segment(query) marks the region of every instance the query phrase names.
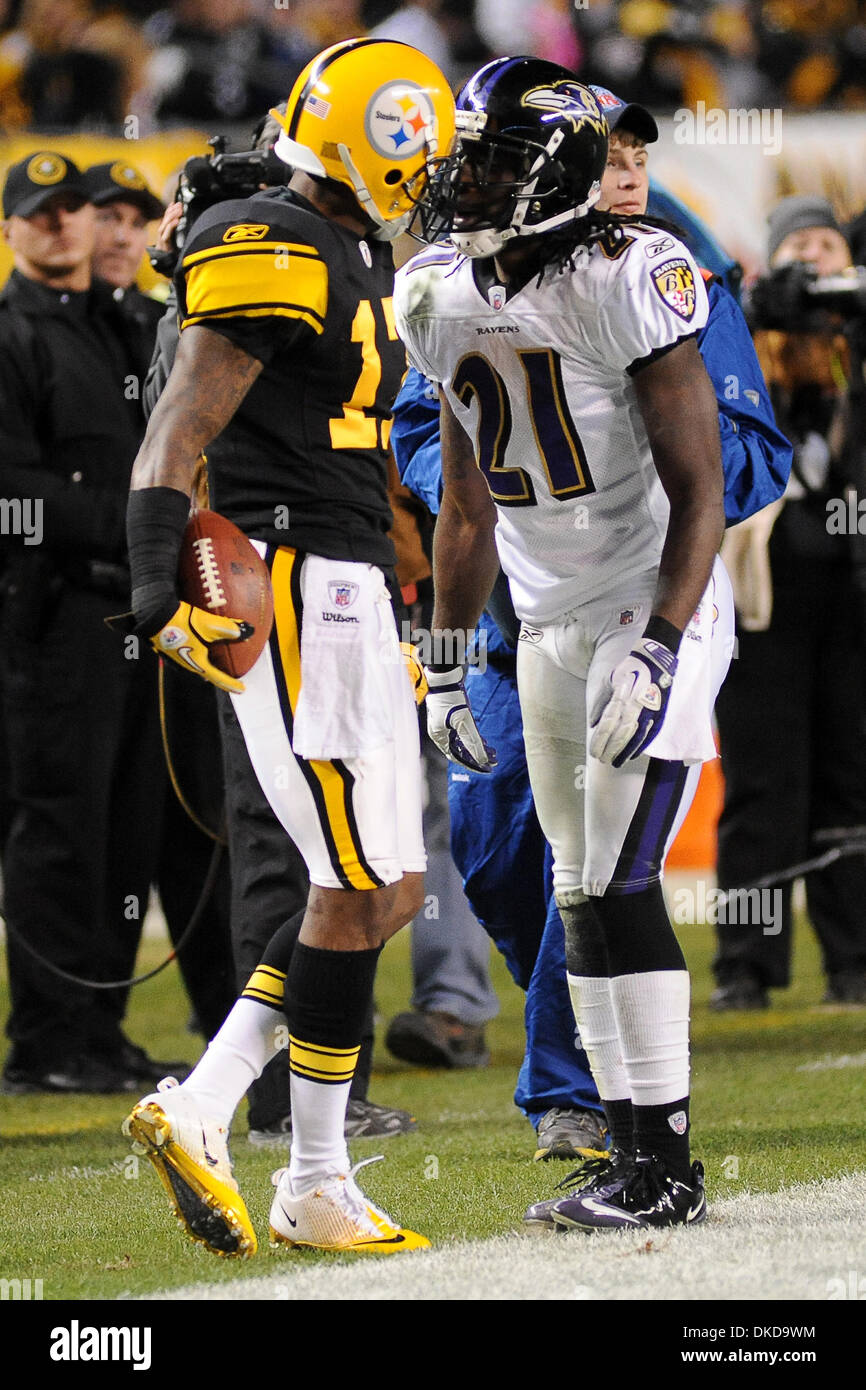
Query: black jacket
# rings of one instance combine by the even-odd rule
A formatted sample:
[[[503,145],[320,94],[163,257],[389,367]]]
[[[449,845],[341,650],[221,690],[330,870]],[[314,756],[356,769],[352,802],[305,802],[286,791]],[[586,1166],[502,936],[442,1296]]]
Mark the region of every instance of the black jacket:
[[[108,285],[96,280],[88,292],[55,291],[14,271],[0,296],[0,499],[41,502],[42,532],[39,551],[62,568],[71,560],[123,560],[125,549],[125,513],[131,468],[145,428],[140,398],[142,383],[142,347],[137,327],[131,325]],[[23,538],[10,533],[0,535],[0,549],[13,551],[23,546]]]

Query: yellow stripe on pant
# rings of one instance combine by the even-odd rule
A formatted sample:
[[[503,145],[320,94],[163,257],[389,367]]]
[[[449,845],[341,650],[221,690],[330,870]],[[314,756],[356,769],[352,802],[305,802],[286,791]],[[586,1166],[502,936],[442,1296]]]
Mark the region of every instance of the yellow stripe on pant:
[[[296,759],[297,762],[306,776],[320,813],[320,823],[336,869],[338,864],[350,887],[367,891],[381,886],[362,865],[357,841],[347,813],[347,798],[352,791],[334,761]],[[282,546],[275,554],[272,567],[276,634],[280,661],[292,717],[296,710],[301,687],[300,604],[293,593],[300,588],[295,569],[299,562],[295,550]]]

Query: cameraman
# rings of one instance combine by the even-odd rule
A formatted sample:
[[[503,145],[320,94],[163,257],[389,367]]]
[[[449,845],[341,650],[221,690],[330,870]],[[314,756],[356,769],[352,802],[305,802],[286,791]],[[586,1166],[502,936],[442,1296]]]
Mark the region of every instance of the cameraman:
[[[792,884],[773,877],[854,837],[866,822],[866,689],[855,563],[850,538],[828,528],[828,503],[845,492],[840,424],[847,394],[849,354],[841,317],[819,306],[822,278],[838,275],[852,265],[848,245],[826,199],[810,196],[786,197],[770,214],[768,244],[769,276],[754,286],[751,303],[756,345],[780,427],[794,443],[793,472],[784,498],[729,532],[722,550],[732,578],[738,613],[738,651],[716,705],[726,796],[719,826],[718,883],[727,894],[765,881],[773,895],[761,894],[761,913],[726,911],[725,918],[749,916],[751,920],[718,922],[717,986],[709,1005],[715,1010],[768,1008],[767,989],[790,984]],[[819,939],[827,982],[826,1002],[866,1004],[866,860],[856,854],[804,875],[809,916]]]

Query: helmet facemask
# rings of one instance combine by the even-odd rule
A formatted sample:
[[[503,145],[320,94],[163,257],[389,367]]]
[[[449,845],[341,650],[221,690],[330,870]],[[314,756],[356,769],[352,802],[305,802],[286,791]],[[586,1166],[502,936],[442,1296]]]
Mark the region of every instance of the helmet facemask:
[[[493,255],[514,238],[539,235],[584,216],[600,197],[600,184],[597,179],[581,202],[575,201],[568,171],[556,155],[565,137],[562,127],[553,128],[545,144],[536,137],[536,132],[523,130],[487,131],[488,117],[482,112],[457,112],[458,134],[453,151],[433,176],[424,217],[425,236],[430,240],[447,235],[458,249],[471,258]]]

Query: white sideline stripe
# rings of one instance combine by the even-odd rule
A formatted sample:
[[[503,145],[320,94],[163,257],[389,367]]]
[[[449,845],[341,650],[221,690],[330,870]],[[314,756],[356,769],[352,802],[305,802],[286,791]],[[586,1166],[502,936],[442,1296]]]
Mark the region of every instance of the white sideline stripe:
[[[748,1194],[713,1202],[707,1222],[699,1227],[644,1233],[533,1235],[524,1232],[471,1242],[460,1241],[428,1251],[387,1258],[359,1256],[305,1267],[303,1251],[273,1256],[274,1271],[265,1277],[168,1289],[149,1298],[172,1300],[342,1300],[369,1301],[632,1300],[823,1300],[849,1286],[851,1270],[866,1277],[866,1171],[851,1176],[798,1185],[770,1194]]]
[[[815,1072],[829,1070],[843,1069],[853,1067],[857,1068],[866,1066],[866,1051],[858,1054],[844,1054],[838,1055],[826,1054],[822,1057],[811,1062],[802,1064],[796,1067],[796,1072]]]

